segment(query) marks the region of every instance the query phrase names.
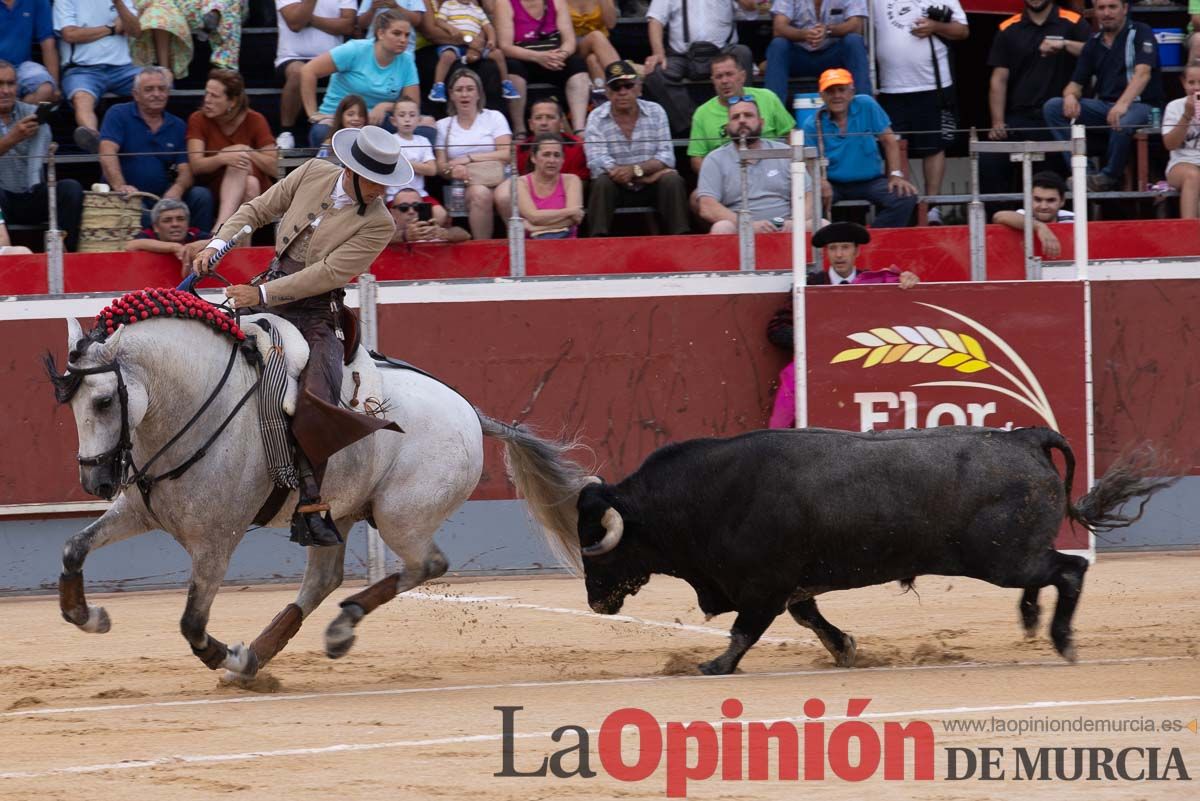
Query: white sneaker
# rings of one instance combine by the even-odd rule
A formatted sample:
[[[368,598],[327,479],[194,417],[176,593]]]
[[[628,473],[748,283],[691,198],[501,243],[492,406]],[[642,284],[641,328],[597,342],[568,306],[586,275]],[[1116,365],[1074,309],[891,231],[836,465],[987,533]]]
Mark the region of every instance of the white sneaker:
[[[288,131],[283,131],[277,138],[276,143],[279,150],[290,150],[295,148],[295,144],[294,135]]]
[[[927,220],[928,225],[935,226],[942,225],[943,223],[941,216],[940,209],[936,207],[928,209]]]

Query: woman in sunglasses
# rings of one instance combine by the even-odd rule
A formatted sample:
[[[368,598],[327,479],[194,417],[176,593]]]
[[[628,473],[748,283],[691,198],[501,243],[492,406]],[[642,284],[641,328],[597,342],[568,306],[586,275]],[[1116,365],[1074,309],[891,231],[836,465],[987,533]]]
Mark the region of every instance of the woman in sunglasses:
[[[534,170],[518,180],[518,197],[519,209],[528,237],[534,239],[563,239],[577,237],[577,228],[584,216],[581,181],[577,176],[562,172],[564,158],[562,140],[553,134],[538,134],[533,144],[529,158]]]

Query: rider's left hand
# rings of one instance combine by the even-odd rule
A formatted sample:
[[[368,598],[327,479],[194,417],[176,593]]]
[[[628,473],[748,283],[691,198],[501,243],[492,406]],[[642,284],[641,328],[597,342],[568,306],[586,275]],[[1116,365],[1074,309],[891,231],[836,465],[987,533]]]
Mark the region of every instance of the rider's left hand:
[[[235,308],[246,308],[262,304],[258,287],[248,285],[236,285],[225,288],[225,296],[231,299]]]

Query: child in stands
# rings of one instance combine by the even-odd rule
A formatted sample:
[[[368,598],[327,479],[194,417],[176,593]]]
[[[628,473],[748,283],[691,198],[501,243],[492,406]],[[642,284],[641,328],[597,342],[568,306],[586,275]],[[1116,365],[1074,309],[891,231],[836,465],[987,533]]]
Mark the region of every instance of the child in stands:
[[[446,77],[457,62],[461,60],[463,64],[472,64],[483,58],[490,58],[496,66],[500,75],[503,98],[507,100],[519,100],[520,96],[509,78],[505,56],[496,46],[496,32],[488,17],[476,0],[443,0],[435,14],[433,24],[450,36],[462,35],[465,45],[441,45],[437,47],[438,59],[435,69],[434,82],[428,97],[430,101],[443,103],[447,101],[445,83]]]

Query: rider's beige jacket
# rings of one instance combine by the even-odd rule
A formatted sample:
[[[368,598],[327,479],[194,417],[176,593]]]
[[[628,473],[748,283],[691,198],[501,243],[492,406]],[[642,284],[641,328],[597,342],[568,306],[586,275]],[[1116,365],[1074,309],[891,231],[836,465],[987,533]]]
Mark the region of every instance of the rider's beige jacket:
[[[332,196],[342,168],[322,159],[313,158],[264,193],[243,205],[223,224],[216,237],[228,241],[247,224],[255,229],[278,220],[276,254],[282,255],[295,238],[319,216],[321,221],[312,234],[303,270],[265,284],[268,305],[278,305],[338,289],[369,269],[372,262],[390,241],[394,231],[394,222],[381,197],[370,203],[364,215],[357,215],[357,204],[335,209]]]

